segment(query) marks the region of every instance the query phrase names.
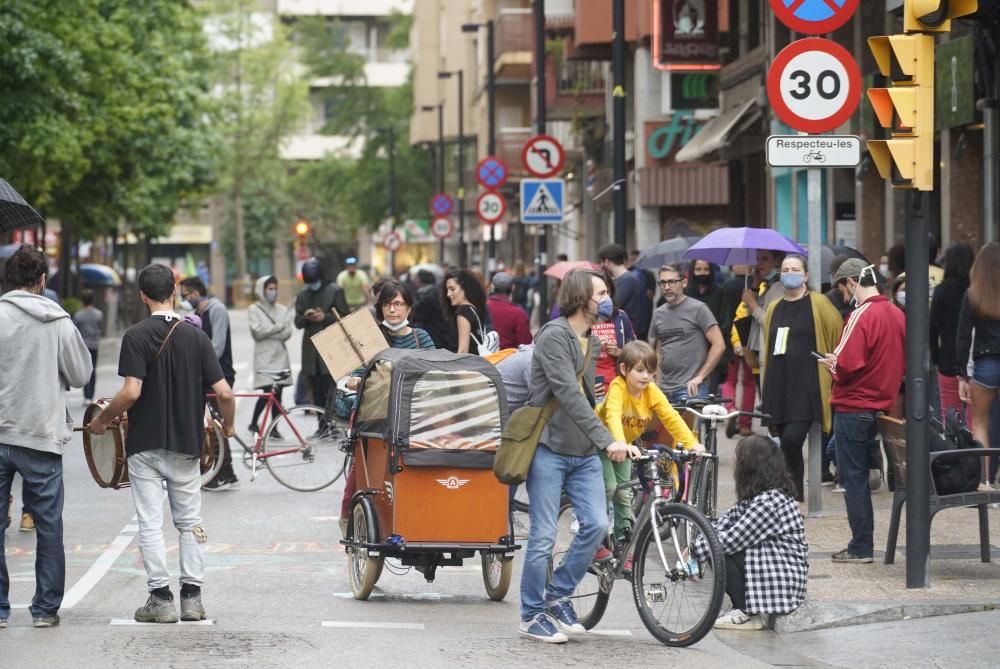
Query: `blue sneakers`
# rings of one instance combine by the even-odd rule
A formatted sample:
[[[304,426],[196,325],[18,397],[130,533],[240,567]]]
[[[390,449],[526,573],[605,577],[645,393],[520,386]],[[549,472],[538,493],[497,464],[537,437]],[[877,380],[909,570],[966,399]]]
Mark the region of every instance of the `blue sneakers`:
[[[548,610],[548,614],[557,622],[559,628],[564,632],[570,634],[586,634],[586,629],[578,620],[572,605],[568,600],[564,600],[551,605]]]
[[[519,634],[524,637],[533,639],[548,643],[567,643],[568,637],[557,629],[555,624],[548,614],[544,613],[540,613],[535,616],[535,618],[527,621],[521,621],[519,629]]]

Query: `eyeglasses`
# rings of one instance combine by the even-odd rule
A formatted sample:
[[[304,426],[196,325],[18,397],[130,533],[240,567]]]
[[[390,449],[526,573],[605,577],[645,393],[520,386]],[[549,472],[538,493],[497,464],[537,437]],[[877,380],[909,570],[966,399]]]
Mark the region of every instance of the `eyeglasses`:
[[[409,306],[403,301],[394,301],[384,305],[385,308],[391,310],[401,310]]]
[[[662,287],[663,286],[668,286],[672,287],[678,285],[684,281],[684,279],[671,279],[669,280],[662,280],[658,281],[658,285]]]

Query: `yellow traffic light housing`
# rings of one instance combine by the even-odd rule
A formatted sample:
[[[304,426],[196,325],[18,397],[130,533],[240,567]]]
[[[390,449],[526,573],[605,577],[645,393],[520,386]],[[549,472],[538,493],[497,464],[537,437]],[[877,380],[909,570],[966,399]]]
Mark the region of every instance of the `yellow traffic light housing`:
[[[975,13],[978,8],[978,0],[904,0],[903,16],[904,24],[904,29],[907,33],[914,32],[947,32],[951,30],[951,19]]]
[[[892,88],[871,88],[866,92],[880,125],[889,130],[890,140],[868,140],[867,146],[881,176],[890,180],[894,187],[933,191],[934,83],[934,39],[932,35],[916,34],[870,37],[868,42],[881,74],[890,80]]]

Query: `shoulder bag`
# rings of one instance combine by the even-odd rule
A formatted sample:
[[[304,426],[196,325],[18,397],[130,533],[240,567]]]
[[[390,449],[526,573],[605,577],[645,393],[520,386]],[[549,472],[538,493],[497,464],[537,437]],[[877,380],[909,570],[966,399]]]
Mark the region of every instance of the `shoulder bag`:
[[[549,420],[558,408],[558,399],[552,398],[542,408],[526,405],[514,411],[510,416],[502,432],[500,445],[495,456],[493,468],[495,477],[502,483],[508,485],[519,485],[526,480],[533,459],[543,431]],[[583,354],[583,367],[577,375],[577,381],[579,385],[588,364],[591,345],[589,338]]]

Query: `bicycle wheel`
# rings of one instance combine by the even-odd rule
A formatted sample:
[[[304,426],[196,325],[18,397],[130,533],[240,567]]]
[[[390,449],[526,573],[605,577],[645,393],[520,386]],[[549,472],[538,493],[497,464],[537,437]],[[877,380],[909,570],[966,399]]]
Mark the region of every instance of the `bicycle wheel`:
[[[375,558],[369,557],[367,548],[355,547],[349,547],[347,566],[353,594],[356,599],[367,600],[381,573],[384,558]],[[360,544],[375,542],[379,540],[377,521],[374,508],[370,500],[366,498],[361,498],[354,504],[352,513],[353,521],[349,539]]]
[[[266,466],[280,483],[293,490],[307,492],[318,491],[330,485],[343,473],[347,457],[339,448],[346,434],[337,424],[324,420],[324,411],[317,406],[302,405],[293,408],[285,414],[280,414],[270,422],[264,436],[263,453],[277,453],[265,458]]]
[[[700,511],[707,519],[714,520],[717,516],[717,459],[702,459],[693,469],[693,483],[690,496],[689,503]]]
[[[530,507],[526,484],[522,483],[517,486],[514,501],[514,510],[525,513],[529,512]]]
[[[201,482],[203,486],[212,481],[218,474],[222,466],[223,456],[223,449],[226,438],[222,432],[213,424],[205,428],[204,439],[200,460],[201,476]]]
[[[481,556],[483,579],[486,592],[490,599],[494,601],[503,601],[509,589],[512,573],[512,559],[501,554],[482,552]]]
[[[579,621],[587,629],[591,629],[598,624],[606,610],[614,580],[614,575],[607,566],[591,564],[587,572],[570,597]],[[578,532],[579,525],[571,504],[565,503],[560,506],[555,543],[549,569],[549,580]]]
[[[714,529],[706,518],[695,508],[686,504],[669,503],[658,505],[656,514],[663,555],[661,560],[652,523],[648,519],[643,523],[636,546],[633,569],[633,598],[642,622],[654,637],[665,645],[683,647],[699,642],[711,629],[721,608],[725,586],[725,557]],[[685,555],[693,544],[702,538],[708,543],[708,558],[690,563]]]

